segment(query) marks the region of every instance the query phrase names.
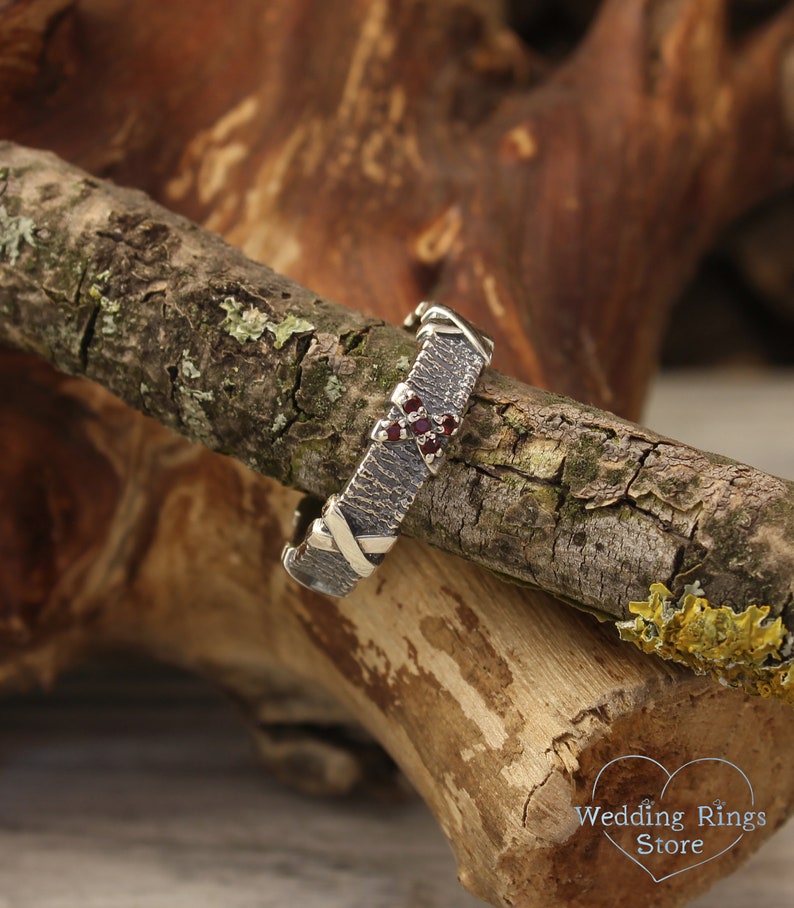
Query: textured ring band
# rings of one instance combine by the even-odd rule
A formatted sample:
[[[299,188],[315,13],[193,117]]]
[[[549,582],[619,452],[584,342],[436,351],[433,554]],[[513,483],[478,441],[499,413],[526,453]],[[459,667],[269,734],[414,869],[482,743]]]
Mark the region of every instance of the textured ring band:
[[[422,303],[405,322],[406,327],[417,327],[418,354],[404,382],[398,383],[391,396],[392,405],[387,415],[375,424],[371,436],[373,442],[342,493],[330,497],[313,521],[303,505],[296,512],[297,538],[309,527],[300,543],[285,545],[281,563],[293,579],[312,590],[336,597],[348,596],[360,578],[371,575],[398,537],[400,525],[425,479],[439,470],[449,439],[457,433],[477,378],[491,359],[493,342],[451,309],[434,303]]]

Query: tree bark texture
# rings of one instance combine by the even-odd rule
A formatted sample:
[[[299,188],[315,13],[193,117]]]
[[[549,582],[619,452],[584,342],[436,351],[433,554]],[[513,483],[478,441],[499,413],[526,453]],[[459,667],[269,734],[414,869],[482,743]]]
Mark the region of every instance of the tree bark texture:
[[[51,156],[5,145],[7,233],[2,287],[3,341],[42,354],[61,370],[97,380],[130,405],[212,449],[234,455],[254,469],[322,497],[340,489],[357,464],[371,428],[414,350],[410,335],[324,301],[133,192],[103,185]],[[629,603],[646,600],[651,584],[663,584],[677,599],[697,580],[711,603],[750,624],[729,647],[728,671],[707,645],[691,652],[657,636],[660,651],[751,690],[791,700],[794,506],[791,483],[662,438],[612,415],[524,385],[491,371],[481,382],[461,437],[441,475],[422,490],[406,524],[409,533],[514,579],[538,587],[615,619],[632,619]],[[757,653],[774,618],[781,632],[776,647]],[[770,606],[768,616],[746,612],[751,606]]]
[[[41,360],[14,353],[0,359],[5,438],[12,440],[0,465],[3,495],[5,563],[27,566],[23,583],[3,591],[1,685],[48,681],[93,649],[131,647],[210,678],[240,703],[266,764],[283,780],[311,794],[392,789],[389,767],[356,728],[360,722],[381,742],[433,810],[454,851],[463,885],[495,905],[545,908],[681,904],[737,865],[786,819],[794,801],[788,756],[794,740],[790,707],[731,691],[621,644],[592,618],[411,539],[401,539],[374,579],[343,601],[316,596],[288,581],[277,557],[297,496],[229,458],[212,453],[127,408],[98,385],[50,371]],[[644,752],[673,770],[690,758],[715,756],[730,760],[747,772],[768,822],[718,859],[659,884],[617,851],[597,827],[580,826],[573,807],[587,804],[598,773],[612,758]],[[630,803],[659,787],[659,780],[624,762],[602,790],[605,803]],[[700,802],[741,797],[734,780],[715,772],[674,803],[691,814]]]
[[[794,732],[788,707],[721,688],[615,642],[612,628],[405,538],[372,581],[343,603],[322,600],[288,584],[276,559],[296,498],[241,464],[323,495],[341,486],[358,459],[365,435],[415,348],[410,337],[392,327],[424,295],[447,301],[495,336],[504,372],[636,417],[667,311],[703,252],[735,214],[792,178],[791,5],[737,41],[722,1],[605,3],[577,49],[556,66],[519,42],[501,5],[486,3],[203,3],[201,17],[182,4],[103,1],[20,0],[3,10],[1,119],[8,138],[51,148],[97,174],[137,186],[291,275],[283,279],[137,195],[108,187],[47,157],[4,146],[2,328],[6,343],[41,353],[65,372],[90,376],[138,409],[201,443],[198,447],[126,408],[98,385],[59,375],[16,353],[3,358],[5,437],[15,440],[2,464],[7,559],[2,682],[48,679],[93,646],[130,645],[209,676],[242,703],[270,768],[304,790],[338,792],[373,783],[390,771],[354,728],[359,721],[382,742],[429,803],[453,845],[464,884],[497,905],[679,904],[747,855],[791,811],[793,782],[786,761]],[[691,638],[704,609],[697,594],[666,615],[653,596],[636,617],[626,607],[662,580],[676,599],[699,579],[714,606],[727,601],[747,653],[768,660],[770,621],[747,610],[765,599],[785,623],[782,656],[790,657],[790,485],[658,437],[613,416],[490,373],[485,377],[442,483],[428,486],[412,515],[411,534],[625,621],[643,646]],[[685,756],[723,755],[749,772],[770,821],[724,856],[659,886],[574,815],[607,759],[645,751],[673,769]],[[650,783],[629,771],[610,781],[610,794],[629,799]],[[332,297],[378,317],[364,317],[326,302]],[[692,621],[663,634],[686,608]]]
[[[204,0],[200,17],[187,5],[144,0],[83,0],[71,3],[18,0],[9,10],[8,91],[0,112],[6,138],[55,151],[90,171],[140,188],[325,297],[396,323],[422,297],[453,301],[467,318],[486,325],[497,340],[496,368],[529,382],[636,418],[655,363],[667,313],[703,254],[735,216],[794,177],[793,5],[736,40],[725,0],[607,0],[575,49],[556,65],[522,43],[511,28],[507,3],[478,0],[400,3],[377,0],[247,3]]]

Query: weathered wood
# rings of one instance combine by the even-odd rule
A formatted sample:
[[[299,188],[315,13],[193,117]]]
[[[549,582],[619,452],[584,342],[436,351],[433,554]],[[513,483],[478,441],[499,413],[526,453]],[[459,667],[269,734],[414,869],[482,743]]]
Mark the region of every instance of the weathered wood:
[[[79,0],[40,39],[39,70],[28,71],[25,86],[0,107],[4,137],[51,150],[95,174],[144,189],[167,207],[185,214],[325,297],[397,323],[417,299],[431,296],[456,305],[475,323],[484,323],[497,338],[496,369],[636,419],[655,363],[667,314],[701,257],[735,216],[793,178],[794,86],[790,75],[794,4],[735,41],[726,0],[610,0],[600,4],[593,25],[561,60],[540,59],[530,28],[522,42],[511,28],[510,3],[481,0],[306,0],[271,0],[266,4],[204,0],[200,17],[189,5],[146,0]],[[30,39],[13,59],[29,60]],[[14,6],[38,7],[44,0],[19,0]]]
[[[105,908],[197,908],[305,905],[315,908],[388,908],[482,908],[482,903],[460,889],[450,851],[434,820],[421,802],[395,803],[306,799],[262,777],[233,708],[206,685],[186,675],[116,658],[111,664],[89,665],[47,695],[6,696],[0,704],[0,726],[3,730],[0,782],[0,892],[13,908],[82,908],[89,899]],[[794,824],[787,825],[742,868],[689,908],[780,908],[794,899],[794,874],[789,856],[794,845]]]
[[[790,95],[785,78],[791,11],[736,46],[726,33],[723,2],[608,3],[577,55],[529,92],[538,72],[491,3],[206,4],[201,18],[180,4],[141,3],[119,28],[114,0],[83,0],[46,33],[37,59],[46,63],[2,111],[12,136],[56,148],[93,170],[146,188],[325,293],[394,320],[432,286],[480,323],[489,310],[510,370],[627,412],[635,412],[654,362],[664,312],[707,243],[734,213],[790,177]],[[615,890],[652,904],[671,903],[728,866],[714,861],[697,881],[685,873],[664,889],[632,876],[583,832],[557,842],[566,822],[566,787],[591,784],[595,765],[627,742],[674,763],[677,750],[717,752],[739,721],[745,737],[732,756],[750,771],[763,764],[772,824],[790,808],[789,776],[774,756],[789,749],[791,718],[779,705],[748,701],[608,644],[579,616],[559,617],[536,593],[508,591],[472,569],[448,568],[424,549],[402,542],[373,591],[341,609],[285,590],[273,556],[286,529],[291,500],[230,460],[197,451],[122,409],[95,386],[37,375],[12,414],[20,447],[3,465],[20,527],[37,527],[22,547],[39,570],[9,611],[19,635],[3,664],[6,681],[51,674],[83,647],[112,643],[138,646],[213,677],[267,724],[357,716],[383,739],[429,800],[453,843],[468,885],[502,903],[557,905],[581,898],[615,904]],[[310,476],[319,463],[300,426],[318,424],[347,380],[339,363],[381,366],[365,375],[373,384],[408,342],[378,325],[356,322],[346,339],[364,341],[357,352],[318,344],[313,359],[295,334],[284,356],[302,355],[300,376],[287,370],[296,399],[282,428],[293,450],[308,442],[295,475]],[[166,348],[168,381],[157,371],[151,410],[213,443],[236,430],[204,419],[217,411],[199,396],[225,348],[206,343],[223,315],[240,315],[232,305],[197,327],[202,363],[189,346]],[[271,726],[262,748],[273,765],[301,780],[305,786],[341,791],[366,776],[366,757],[348,742],[288,741]],[[102,290],[101,271],[84,274],[94,289],[94,336],[107,326],[108,357],[138,369],[119,332],[122,292],[141,303],[160,249],[155,234],[126,225],[116,263],[135,265],[130,284]],[[261,366],[277,334],[297,328],[294,320],[230,350]],[[344,435],[351,458],[365,421],[363,412],[328,428]],[[495,461],[503,485],[527,444],[511,443],[517,454]],[[598,860],[598,874],[576,879],[579,849]],[[101,372],[105,337],[94,347],[90,330],[80,334]],[[311,481],[330,489],[340,478],[333,469]],[[60,414],[61,435],[50,433],[42,416]],[[271,422],[254,442],[261,452],[275,432]],[[494,424],[507,440],[511,405]],[[15,220],[17,244],[26,258],[25,225]],[[319,75],[304,93],[307,60]],[[217,286],[196,295],[217,305]],[[366,407],[387,390],[369,387]],[[193,326],[168,324],[191,340]],[[283,412],[266,397],[273,421]],[[188,269],[182,291],[196,286]]]
[[[6,144],[0,153],[7,170],[3,204],[7,222],[0,288],[3,318],[0,339],[43,354],[60,369],[97,380],[126,402],[198,442],[235,457],[280,481],[325,496],[340,489],[355,467],[369,431],[414,349],[409,335],[324,301],[137,194],[98,182],[51,156]],[[618,619],[632,619],[628,604],[646,599],[651,584],[662,583],[677,598],[697,580],[716,607],[725,604],[744,621],[752,604],[770,606],[769,619],[754,613],[748,633],[729,646],[727,665],[710,659],[708,642],[690,652],[659,635],[649,645],[752,690],[792,698],[785,664],[751,654],[778,616],[783,622],[776,656],[790,658],[794,509],[791,483],[676,443],[607,414],[490,372],[482,380],[460,441],[442,474],[422,491],[405,525],[409,533],[492,569]]]
[[[729,254],[750,286],[770,305],[791,321],[794,320],[794,257],[791,253],[794,243],[794,190],[779,195],[747,217],[729,233],[724,244],[725,251]],[[794,81],[794,65],[792,65],[792,81]]]
[[[2,514],[17,532],[1,536],[36,553],[13,639],[7,638],[0,663],[2,686],[50,678],[94,648],[134,648],[212,679],[241,705],[274,772],[308,792],[341,793],[387,783],[384,764],[353,729],[359,721],[381,742],[428,803],[452,845],[464,885],[496,905],[564,908],[579,899],[590,906],[671,905],[702,890],[751,852],[788,815],[794,795],[786,758],[794,742],[791,708],[725,689],[621,644],[593,619],[416,542],[402,538],[369,586],[362,584],[350,599],[334,602],[296,587],[281,570],[278,554],[297,497],[236,462],[197,446],[127,409],[97,385],[53,373],[41,363],[26,370],[18,354],[6,367],[5,388],[14,387],[16,406],[4,416],[13,447],[0,464],[6,503]],[[598,828],[579,827],[572,806],[586,804],[597,773],[608,760],[638,751],[673,767],[700,756],[724,755],[747,772],[769,821],[720,859],[659,886],[612,847]],[[695,800],[731,797],[704,779],[680,806],[692,812]],[[648,785],[628,768],[614,797],[635,799]],[[41,536],[50,540],[48,559],[42,559]]]

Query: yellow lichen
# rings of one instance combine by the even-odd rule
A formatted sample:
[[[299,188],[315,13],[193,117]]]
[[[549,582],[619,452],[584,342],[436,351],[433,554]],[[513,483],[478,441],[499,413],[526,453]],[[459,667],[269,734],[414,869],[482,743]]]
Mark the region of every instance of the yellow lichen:
[[[675,603],[671,592],[661,583],[651,584],[649,599],[644,602],[629,602],[629,611],[638,617],[617,624],[621,638],[633,642],[642,650],[686,665],[699,674],[707,674],[726,685],[742,688],[750,693],[781,699],[794,706],[794,661],[781,662],[781,651],[786,639],[786,630],[780,617],[769,620],[770,606],[751,605],[742,612],[736,612],[725,606],[713,607],[696,584],[685,588],[684,595]]]

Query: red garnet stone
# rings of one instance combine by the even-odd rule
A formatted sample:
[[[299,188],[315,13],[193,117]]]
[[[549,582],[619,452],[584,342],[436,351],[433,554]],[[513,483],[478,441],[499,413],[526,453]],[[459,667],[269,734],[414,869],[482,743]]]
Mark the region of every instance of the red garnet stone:
[[[426,441],[420,444],[420,449],[424,455],[435,454],[441,450],[441,444],[434,438],[428,438]]]

